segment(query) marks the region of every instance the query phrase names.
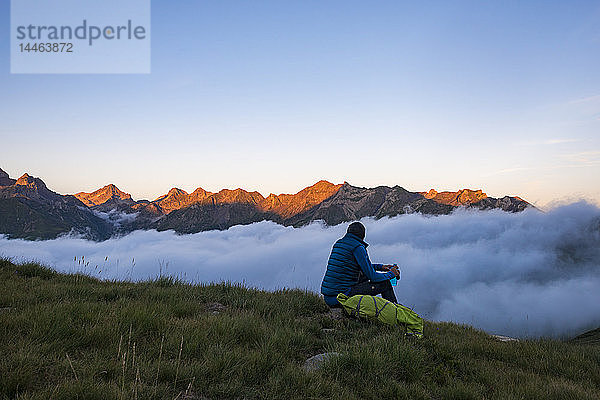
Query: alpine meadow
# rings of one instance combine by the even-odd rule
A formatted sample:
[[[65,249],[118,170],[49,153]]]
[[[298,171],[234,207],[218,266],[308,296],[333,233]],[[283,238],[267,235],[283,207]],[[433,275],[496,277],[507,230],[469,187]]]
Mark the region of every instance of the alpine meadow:
[[[0,363],[0,400],[572,400],[600,399],[600,1],[595,0],[494,2],[381,0],[191,1],[143,0],[0,0]]]

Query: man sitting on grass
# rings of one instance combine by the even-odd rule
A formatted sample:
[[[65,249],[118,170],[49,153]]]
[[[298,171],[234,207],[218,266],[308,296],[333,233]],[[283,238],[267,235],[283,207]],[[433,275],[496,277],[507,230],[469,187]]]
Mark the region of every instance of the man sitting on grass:
[[[331,307],[341,307],[336,297],[339,293],[343,293],[350,297],[358,294],[369,295],[376,295],[381,294],[383,298],[393,302],[397,302],[390,280],[395,277],[400,278],[400,273],[396,266],[391,265],[371,264],[366,249],[368,245],[364,240],[365,234],[365,226],[359,222],[355,222],[349,225],[346,235],[334,244],[327,265],[327,269],[322,282],[321,291],[327,304]]]

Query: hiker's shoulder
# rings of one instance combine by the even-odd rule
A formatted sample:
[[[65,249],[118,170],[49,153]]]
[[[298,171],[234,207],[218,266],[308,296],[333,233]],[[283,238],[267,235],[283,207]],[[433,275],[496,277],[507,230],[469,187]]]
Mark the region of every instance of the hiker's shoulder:
[[[368,244],[356,236],[352,234],[346,234],[345,236],[339,239],[336,243],[336,245],[347,247],[354,249],[358,247],[362,247],[365,248],[369,245]]]

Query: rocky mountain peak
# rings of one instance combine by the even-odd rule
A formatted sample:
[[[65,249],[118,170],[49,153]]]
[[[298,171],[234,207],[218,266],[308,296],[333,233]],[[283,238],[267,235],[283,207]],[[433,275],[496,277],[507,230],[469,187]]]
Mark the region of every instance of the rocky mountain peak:
[[[45,183],[40,179],[32,176],[26,173],[25,172],[15,183],[16,186],[22,186],[26,187],[30,189],[41,190],[47,190]]]
[[[457,197],[457,203],[461,205],[475,203],[479,201],[488,197],[482,190],[478,190],[462,189],[459,193]]]
[[[224,189],[215,194],[212,201],[216,204],[244,203],[249,203],[253,204],[257,203],[257,195],[259,196],[258,201],[262,200],[262,196],[259,192],[254,192],[250,193],[240,188],[234,189]]]
[[[270,193],[267,197],[264,202],[264,208],[268,209],[272,209],[281,206],[282,202],[280,198],[276,195],[272,193]]]
[[[167,195],[167,199],[169,197],[178,197],[187,196],[188,194],[187,192],[181,189],[177,188],[173,187],[175,188],[170,189]]]
[[[127,198],[131,197],[128,193],[122,192],[116,185],[112,184],[109,184],[104,187],[100,190],[104,190],[109,193],[117,195],[122,198]]]
[[[424,193],[423,194],[424,197],[428,199],[431,199],[436,197],[438,193],[435,189],[430,189],[428,192]]]
[[[205,190],[201,187],[197,187],[192,193],[192,195],[199,196],[208,195],[212,194],[212,193]]]
[[[175,187],[171,188],[167,194],[160,197],[154,201],[159,207],[162,210],[167,214],[174,210],[189,206],[192,201],[189,194],[185,191],[181,189]]]
[[[434,189],[431,189],[427,192],[418,192],[427,199],[430,199],[440,204],[456,206],[462,206],[476,203],[488,197],[482,190],[461,189],[461,190],[454,192],[445,191],[439,192]]]
[[[313,185],[308,187],[307,189],[322,190],[326,190],[331,188],[335,186],[339,186],[338,187],[341,185],[336,185],[328,181],[324,180],[321,180],[319,181]]]
[[[126,200],[131,199],[131,195],[120,190],[117,186],[113,184],[109,184],[100,189],[92,193],[98,196],[103,195],[109,198],[113,199]]]
[[[10,178],[10,176],[6,172],[1,169],[0,170],[0,186],[10,186],[15,184],[16,182],[16,180]]]
[[[28,184],[33,182],[33,177],[31,177],[28,173],[24,173],[21,177],[17,179],[16,184],[19,185],[28,185]]]
[[[81,192],[74,195],[76,198],[89,207],[99,206],[112,200],[113,201],[119,202],[123,201],[128,202],[133,202],[131,195],[120,190],[115,184],[109,184],[91,193]]]
[[[263,210],[272,212],[284,218],[288,218],[303,212],[320,203],[326,199],[334,195],[343,185],[339,184],[336,185],[324,180],[323,179],[311,186],[305,188],[295,194],[283,194],[279,195],[271,194],[265,199],[261,203]]]

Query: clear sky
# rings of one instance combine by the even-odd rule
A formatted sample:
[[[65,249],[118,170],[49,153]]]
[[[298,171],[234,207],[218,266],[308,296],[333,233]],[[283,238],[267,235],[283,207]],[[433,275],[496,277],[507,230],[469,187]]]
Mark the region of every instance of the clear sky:
[[[556,200],[571,200],[582,197],[600,201],[600,1],[420,2],[396,1],[152,1],[152,72],[148,75],[11,75],[9,53],[9,1],[0,1],[0,137],[0,167],[14,177],[26,172],[44,179],[50,188],[61,193],[94,190],[111,182],[138,198],[156,198],[174,186],[190,191],[200,186],[208,190],[239,187],[264,193],[292,193],[321,179],[367,187],[398,184],[410,190],[481,188],[491,196],[518,195],[540,206]]]

